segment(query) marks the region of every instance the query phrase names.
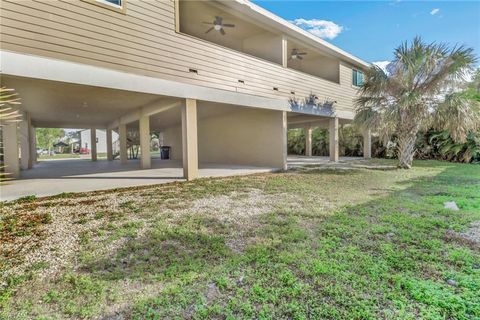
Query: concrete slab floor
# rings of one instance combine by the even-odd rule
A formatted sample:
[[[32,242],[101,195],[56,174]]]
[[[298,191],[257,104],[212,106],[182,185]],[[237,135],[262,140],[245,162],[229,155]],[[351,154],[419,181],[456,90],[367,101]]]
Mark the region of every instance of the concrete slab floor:
[[[0,201],[13,200],[23,196],[34,195],[38,197],[58,194],[64,192],[83,192],[136,186],[160,184],[176,181],[184,181],[181,161],[152,159],[152,169],[139,170],[140,165],[139,160],[129,160],[127,164],[122,165],[119,160],[110,161],[100,160],[94,162],[83,159],[66,159],[60,160],[41,161],[30,170],[21,171],[20,178],[0,187]],[[269,172],[274,171],[272,168],[206,163],[199,163],[199,177],[219,177]]]

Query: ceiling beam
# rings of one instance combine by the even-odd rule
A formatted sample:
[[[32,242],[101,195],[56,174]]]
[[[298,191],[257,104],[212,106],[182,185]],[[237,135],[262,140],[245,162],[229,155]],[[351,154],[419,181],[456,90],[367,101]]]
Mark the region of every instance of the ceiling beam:
[[[118,119],[112,122],[108,127],[110,129],[117,128],[121,124],[127,124],[132,122],[137,121],[143,116],[150,116],[170,109],[179,106],[184,102],[183,99],[173,98],[162,98],[160,99],[130,112],[122,116]]]

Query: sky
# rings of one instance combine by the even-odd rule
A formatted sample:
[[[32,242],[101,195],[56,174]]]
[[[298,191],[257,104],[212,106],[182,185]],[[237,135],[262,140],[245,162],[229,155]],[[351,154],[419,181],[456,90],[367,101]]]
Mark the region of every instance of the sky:
[[[299,26],[350,53],[368,62],[379,62],[392,60],[393,50],[404,41],[410,40],[418,35],[428,42],[444,42],[451,45],[460,44],[473,48],[476,54],[480,58],[480,0],[474,1],[409,1],[405,0],[379,1],[311,1],[289,0],[252,0],[257,4],[283,18],[290,21]]]

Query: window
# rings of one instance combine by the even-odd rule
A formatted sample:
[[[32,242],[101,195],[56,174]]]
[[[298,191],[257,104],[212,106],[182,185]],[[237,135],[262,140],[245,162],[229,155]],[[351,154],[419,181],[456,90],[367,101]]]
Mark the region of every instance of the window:
[[[127,0],[83,0],[90,3],[95,4],[104,8],[123,13],[125,13],[126,9],[126,4]]]
[[[352,84],[355,86],[361,86],[363,83],[363,72],[355,69],[353,69],[352,78]]]
[[[115,7],[122,8],[122,0],[95,0],[98,2],[113,6]]]

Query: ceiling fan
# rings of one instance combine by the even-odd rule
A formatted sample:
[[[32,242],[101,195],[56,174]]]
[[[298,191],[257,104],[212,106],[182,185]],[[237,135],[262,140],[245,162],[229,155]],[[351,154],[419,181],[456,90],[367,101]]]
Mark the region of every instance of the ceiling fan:
[[[293,50],[292,48],[291,54],[289,60],[295,59],[302,60],[303,58],[302,56],[306,55],[308,53],[304,52],[300,52],[298,49],[294,48]]]
[[[229,27],[232,28],[236,26],[233,24],[229,24],[223,23],[223,18],[219,16],[215,16],[215,20],[212,22],[203,22],[204,24],[213,25],[212,27],[208,29],[205,33],[209,33],[210,31],[215,30],[219,32],[223,35],[227,34],[226,33],[224,29],[225,27]]]

